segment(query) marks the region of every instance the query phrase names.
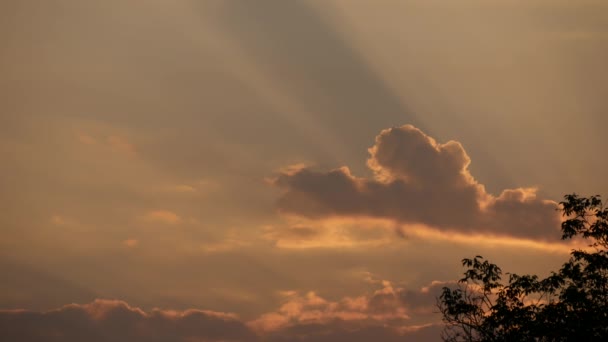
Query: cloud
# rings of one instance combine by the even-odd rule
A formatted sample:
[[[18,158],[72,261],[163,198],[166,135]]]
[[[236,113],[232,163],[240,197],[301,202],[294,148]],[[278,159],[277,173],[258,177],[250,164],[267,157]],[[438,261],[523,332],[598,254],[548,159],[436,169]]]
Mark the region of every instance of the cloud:
[[[345,297],[335,302],[321,297],[314,292],[309,292],[303,295],[294,291],[284,291],[285,302],[277,311],[265,314],[247,324],[255,331],[273,341],[291,341],[297,336],[299,341],[370,341],[374,340],[389,341],[430,341],[439,340],[439,327],[431,323],[421,324],[412,324],[410,316],[413,310],[425,314],[435,315],[431,310],[434,306],[437,285],[432,284],[432,290],[409,291],[384,280],[378,280],[373,283],[381,284],[380,289],[366,295],[355,297]],[[419,308],[426,308],[422,312]]]
[[[96,145],[99,143],[104,146],[108,147],[113,150],[120,153],[125,154],[129,156],[134,156],[136,153],[136,148],[128,139],[121,135],[109,134],[104,140],[103,138],[99,140],[90,134],[79,131],[80,132],[76,132],[76,139],[81,143],[85,145]],[[101,135],[103,133],[99,132],[97,135]],[[102,129],[107,130],[108,128]]]
[[[5,341],[40,342],[51,342],[55,341],[70,342],[88,341],[92,342],[111,341],[115,342],[128,341],[154,342],[167,341],[255,341],[256,337],[235,315],[216,312],[196,310],[176,311],[153,310],[147,313],[138,308],[131,307],[125,302],[113,300],[96,300],[92,303],[82,305],[74,304],[66,305],[59,309],[42,313],[22,310],[0,311],[0,339]]]
[[[67,222],[65,218],[63,216],[59,215],[53,215],[51,218],[51,222],[55,225],[61,226],[66,224]]]
[[[251,245],[251,242],[244,239],[234,232],[229,232],[226,237],[221,240],[202,244],[201,248],[204,253],[218,253],[227,252],[246,247]]]
[[[155,210],[147,213],[143,217],[145,221],[167,224],[171,224],[171,225],[180,223],[181,219],[178,215],[173,212],[166,210]]]
[[[369,220],[328,219],[320,221],[301,219],[289,219],[287,225],[281,226],[263,226],[264,238],[275,243],[275,247],[293,249],[324,248],[355,248],[376,247],[394,243],[395,228],[393,223],[383,220]]]
[[[166,191],[170,192],[179,193],[196,193],[197,189],[189,185],[185,185],[181,184],[179,185],[175,185],[166,187]]]
[[[389,286],[377,291],[371,296],[364,296],[352,298],[348,297],[336,302],[327,300],[319,296],[314,292],[309,292],[304,295],[297,293],[287,293],[288,299],[276,312],[268,313],[248,324],[255,330],[261,332],[271,332],[301,325],[326,324],[336,321],[364,323],[364,325],[390,322],[396,326],[400,326],[409,319],[404,305],[400,301],[393,289]]]
[[[104,341],[175,342],[204,341],[208,342],[231,341],[253,342],[258,341],[276,342],[283,341],[370,341],[374,340],[389,341],[438,341],[440,327],[433,323],[414,324],[410,322],[409,311],[427,305],[425,299],[435,291],[406,291],[387,281],[380,281],[380,288],[369,294],[356,297],[345,297],[336,301],[326,299],[313,292],[302,294],[296,291],[283,291],[284,302],[276,311],[264,314],[248,323],[231,313],[192,309],[181,311],[154,309],[148,312],[118,300],[98,299],[88,304],[71,304],[46,312],[19,310],[0,310],[0,340],[31,342],[78,342],[82,341],[99,342]],[[416,301],[412,299],[420,294],[425,297]]]
[[[215,179],[203,179],[199,180],[193,180],[182,183],[165,184],[161,186],[155,186],[153,191],[156,191],[167,194],[182,195],[209,195],[215,193],[219,190],[221,185],[219,181]]]
[[[127,239],[122,242],[124,246],[130,248],[134,248],[138,246],[139,245],[139,241],[136,239],[129,238],[131,239]]]
[[[96,139],[84,133],[79,132],[78,134],[77,132],[77,139],[82,143],[88,145],[92,145],[97,143]]]
[[[132,156],[136,154],[136,151],[134,145],[132,144],[127,140],[123,137],[118,136],[114,135],[110,135],[107,139],[108,144],[115,150],[119,151],[128,155]]]
[[[406,305],[401,296],[402,288],[395,288],[390,281],[380,281],[382,287],[371,294],[357,297],[345,297],[338,301],[331,301],[321,297],[314,292],[309,292],[303,295],[295,291],[284,291],[280,293],[287,299],[284,303],[276,312],[268,313],[249,323],[254,330],[262,332],[272,332],[297,325],[314,324],[324,324],[338,320],[343,321],[349,321],[367,324],[375,324],[390,325],[395,328],[404,326],[406,322],[410,319]]]
[[[284,191],[278,202],[279,210],[283,213],[317,220],[340,217],[345,218],[372,218],[389,219],[401,225],[421,224],[445,231],[477,233],[499,236],[511,236],[541,239],[554,239],[558,237],[559,219],[555,202],[538,199],[534,188],[506,189],[498,197],[487,193],[484,186],[478,183],[467,169],[471,161],[460,142],[452,141],[441,144],[411,125],[383,130],[376,138],[374,146],[369,149],[370,157],[366,163],[374,174],[373,178],[362,178],[352,175],[347,166],[325,172],[316,171],[308,167],[282,172],[272,182]]]

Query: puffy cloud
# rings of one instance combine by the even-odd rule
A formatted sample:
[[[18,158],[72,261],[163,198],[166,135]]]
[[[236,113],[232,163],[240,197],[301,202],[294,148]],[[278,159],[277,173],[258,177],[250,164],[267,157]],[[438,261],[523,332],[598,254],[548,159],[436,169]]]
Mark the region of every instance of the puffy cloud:
[[[370,341],[374,340],[389,341],[439,341],[440,327],[431,323],[423,324],[412,324],[409,313],[420,308],[426,308],[424,313],[433,314],[431,310],[435,302],[436,289],[423,291],[409,291],[396,286],[388,281],[381,280],[372,282],[380,284],[381,288],[369,294],[356,297],[345,297],[337,301],[326,300],[313,292],[302,295],[296,292],[284,292],[286,301],[277,311],[263,315],[256,320],[249,322],[250,327],[271,341],[294,341],[296,336],[298,341]]]
[[[247,323],[233,314],[203,310],[192,310],[178,311],[154,309],[148,312],[132,306],[122,301],[98,299],[88,304],[71,304],[46,312],[39,312],[20,310],[0,310],[0,340],[30,342],[133,341],[143,342],[240,341],[246,342],[265,341],[269,342],[290,341],[369,341],[373,340],[392,341],[438,341],[440,327],[433,323],[414,323],[410,321],[409,311],[435,302],[427,300],[435,291],[407,291],[387,281],[377,281],[382,286],[371,294],[355,297],[346,297],[336,301],[326,299],[313,292],[303,294],[293,291],[283,291],[284,303],[274,312],[267,313]]]
[[[407,311],[407,305],[402,296],[404,289],[394,287],[390,281],[379,281],[382,287],[370,294],[356,297],[345,297],[338,301],[331,301],[321,297],[314,292],[309,292],[304,295],[294,291],[286,291],[282,293],[286,300],[282,306],[275,312],[265,314],[248,324],[255,330],[263,332],[276,331],[297,325],[324,324],[335,321],[354,322],[361,326],[381,324],[385,326],[389,325],[395,329],[405,326],[410,318]]]
[[[255,321],[250,322],[250,326],[256,331],[265,332],[272,332],[300,325],[327,324],[335,321],[350,322],[355,322],[359,325],[380,324],[391,322],[395,327],[403,325],[404,321],[409,319],[405,307],[390,286],[377,291],[373,295],[350,298],[346,297],[339,301],[329,301],[319,296],[314,292],[309,292],[304,295],[297,293],[288,293],[288,300],[275,312],[265,314]]]
[[[352,175],[346,166],[326,172],[316,171],[306,166],[279,173],[272,183],[285,190],[278,202],[279,210],[284,213],[314,219],[323,219],[339,217],[359,217],[389,219],[401,225],[420,224],[447,231],[483,233],[489,235],[502,235],[546,239],[558,238],[559,219],[555,202],[537,199],[535,188],[506,189],[498,197],[487,193],[483,185],[478,183],[467,169],[471,160],[460,143],[453,141],[441,144],[410,124],[399,127],[383,130],[376,138],[374,146],[369,149],[370,155],[366,165],[374,172],[374,178],[362,178]]]

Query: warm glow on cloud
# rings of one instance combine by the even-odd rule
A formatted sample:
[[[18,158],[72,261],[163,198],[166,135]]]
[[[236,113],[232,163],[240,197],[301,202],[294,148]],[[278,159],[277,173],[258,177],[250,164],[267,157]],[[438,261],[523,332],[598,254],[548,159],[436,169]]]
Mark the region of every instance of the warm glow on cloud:
[[[574,248],[584,248],[586,245],[578,243],[571,243],[567,244],[556,241],[552,242],[539,241],[530,239],[497,235],[499,236],[479,234],[466,234],[455,232],[445,232],[420,225],[402,226],[400,233],[406,238],[430,239],[441,241],[446,241],[473,246],[496,247],[505,247],[516,248],[535,249],[553,253],[568,254]]]
[[[553,253],[568,254],[572,248],[582,248],[586,245],[579,243],[567,243],[556,241],[545,241],[507,235],[493,234],[482,229],[478,232],[470,233],[464,233],[456,231],[447,231],[423,224],[400,224],[388,219],[364,218],[332,218],[313,220],[294,217],[287,217],[287,226],[268,226],[263,228],[265,239],[274,242],[278,248],[293,249],[328,248],[369,248],[387,246],[419,240],[441,241],[471,246],[490,246],[529,249],[534,249]]]
[[[197,191],[197,189],[191,186],[187,185],[173,185],[175,186],[170,186],[166,188],[167,190],[171,192],[182,193],[196,193]]]
[[[124,246],[125,246],[129,248],[134,248],[138,246],[139,245],[139,241],[136,239],[128,239],[123,241]]]
[[[53,215],[51,218],[51,222],[56,225],[65,225],[66,223],[66,219],[63,217],[59,215]]]
[[[303,294],[293,291],[283,291],[284,302],[277,311],[265,314],[254,320],[247,322],[249,326],[263,336],[270,336],[299,331],[333,331],[349,330],[364,341],[364,331],[382,327],[383,332],[379,335],[388,334],[396,338],[407,339],[409,334],[417,332],[424,328],[435,328],[431,325],[421,326],[412,325],[411,321],[410,312],[427,312],[434,306],[428,299],[438,294],[441,287],[447,284],[443,282],[436,282],[419,291],[411,291],[396,286],[389,281],[379,280],[375,282],[381,287],[368,294],[355,297],[345,297],[336,301],[327,300],[314,292],[310,292]]]
[[[85,145],[97,145],[99,141],[102,146],[107,147],[117,152],[130,156],[134,156],[136,153],[136,148],[126,137],[122,135],[113,134],[109,133],[116,130],[113,126],[97,123],[86,123],[90,130],[96,132],[96,134],[92,134],[79,131],[76,133],[76,137],[79,142]],[[107,135],[104,138],[103,135]]]
[[[582,241],[560,241],[558,201],[567,193],[607,195],[606,129],[608,125],[608,67],[608,0],[452,0],[362,1],[345,0],[137,1],[8,1],[0,1],[0,95],[0,154],[2,158],[0,190],[0,288],[0,342],[357,342],[438,341],[441,317],[433,312],[438,289],[462,275],[460,259],[480,254],[501,266],[505,273],[544,274],[559,267],[572,248],[585,248]]]
[[[128,155],[131,156],[135,155],[136,153],[135,147],[128,141],[124,138],[119,136],[112,135],[107,138],[107,141],[110,146],[117,151]]]
[[[316,219],[336,217],[371,217],[389,219],[399,224],[422,224],[446,231],[469,232],[550,240],[554,240],[558,237],[559,220],[555,202],[537,199],[533,188],[504,190],[497,198],[486,192],[484,186],[478,183],[468,171],[470,159],[460,143],[453,141],[441,144],[411,125],[384,130],[377,136],[375,145],[369,149],[370,155],[368,165],[376,175],[374,179],[354,177],[346,166],[326,172],[315,171],[310,168],[298,168],[286,173],[281,173],[273,182],[285,191],[277,204],[281,212]]]
[[[264,238],[275,243],[277,247],[291,249],[328,248],[371,248],[396,243],[396,237],[395,224],[389,220],[371,219],[330,218],[321,220],[309,220],[296,217],[287,218],[287,226],[269,226],[263,227],[264,233]]]
[[[171,211],[165,210],[155,210],[151,211],[144,215],[144,220],[150,222],[160,223],[173,225],[181,222],[181,218],[175,213]]]
[[[97,141],[92,137],[86,134],[82,133],[78,133],[77,136],[78,140],[82,143],[88,145],[92,145],[97,143]]]
[[[283,292],[285,301],[277,311],[264,314],[257,318],[246,322],[234,314],[207,310],[170,310],[154,309],[148,312],[118,300],[98,299],[88,304],[71,304],[46,312],[38,312],[23,310],[0,310],[0,325],[3,337],[26,342],[47,341],[77,342],[84,341],[129,341],[152,342],[160,339],[168,341],[236,341],[249,342],[260,341],[275,342],[293,340],[296,336],[304,341],[316,341],[323,335],[332,334],[332,340],[367,341],[369,333],[373,332],[388,342],[410,337],[415,338],[424,331],[431,336],[439,331],[433,324],[419,325],[410,324],[409,310],[416,310],[420,305],[418,297],[429,297],[429,291],[409,291],[394,287],[389,281],[381,281],[382,287],[367,295],[356,297],[345,297],[338,301],[330,301],[312,292],[301,295],[293,290]]]
[[[205,243],[201,245],[201,248],[204,253],[219,253],[232,251],[240,248],[249,246],[253,243],[240,238],[234,234],[229,234],[226,238],[220,241],[213,243]]]

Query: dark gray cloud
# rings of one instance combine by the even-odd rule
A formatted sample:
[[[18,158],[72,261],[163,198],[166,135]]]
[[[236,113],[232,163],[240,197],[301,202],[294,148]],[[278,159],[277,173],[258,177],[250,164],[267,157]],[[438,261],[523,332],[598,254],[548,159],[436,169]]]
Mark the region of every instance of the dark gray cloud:
[[[83,341],[100,342],[141,341],[145,342],[176,341],[255,341],[257,337],[239,320],[231,315],[206,311],[193,310],[178,312],[155,310],[149,314],[120,301],[97,300],[89,304],[83,305],[72,304],[46,313],[27,311],[0,311],[0,339],[4,341],[41,342],[50,342],[54,341],[71,342]]]
[[[460,143],[452,140],[441,145],[411,124],[384,130],[376,137],[375,145],[369,149],[370,155],[368,166],[374,173],[374,179],[354,177],[347,167],[321,172],[306,168],[281,173],[275,180],[275,184],[285,190],[278,202],[279,211],[315,219],[331,217],[368,217],[392,219],[399,223],[418,223],[444,230],[547,239],[558,238],[559,219],[554,202],[536,198],[536,190],[528,188],[506,189],[498,197],[487,193],[484,186],[478,183],[467,170],[471,160]]]
[[[406,325],[405,304],[399,296],[401,289],[395,290],[386,282],[384,288],[369,296],[346,298],[339,302],[331,302],[310,293],[305,296],[293,295],[277,312],[263,315],[256,321],[247,323],[232,314],[201,310],[172,311],[155,309],[149,312],[145,312],[122,301],[99,299],[84,305],[70,304],[49,312],[40,312],[21,310],[0,310],[0,341],[40,342],[122,342],[187,342],[266,341],[270,342],[291,341],[370,341],[379,339],[383,341],[433,341],[439,339],[439,327],[432,324]]]

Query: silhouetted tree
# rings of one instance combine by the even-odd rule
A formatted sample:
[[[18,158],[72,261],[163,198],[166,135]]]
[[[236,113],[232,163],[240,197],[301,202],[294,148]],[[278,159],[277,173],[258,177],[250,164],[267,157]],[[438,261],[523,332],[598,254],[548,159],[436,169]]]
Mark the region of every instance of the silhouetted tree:
[[[565,196],[559,208],[566,219],[562,224],[562,239],[582,238],[590,240],[589,248],[572,250],[570,259],[557,271],[542,279],[535,275],[524,275],[508,274],[508,283],[502,283],[502,269],[479,256],[469,259],[463,259],[462,263],[466,270],[456,289],[444,287],[437,303],[446,325],[442,337],[445,341],[608,341],[608,211],[599,196],[583,197],[572,194]]]

